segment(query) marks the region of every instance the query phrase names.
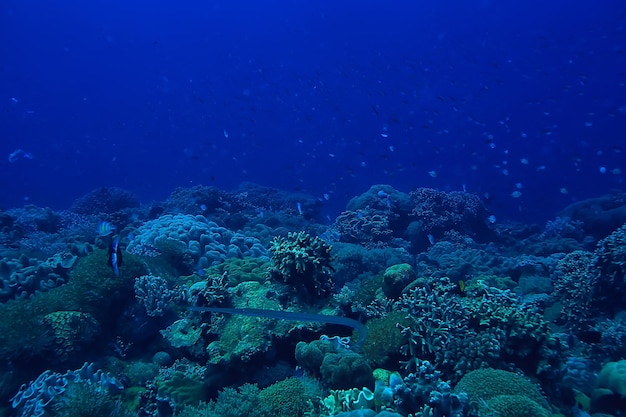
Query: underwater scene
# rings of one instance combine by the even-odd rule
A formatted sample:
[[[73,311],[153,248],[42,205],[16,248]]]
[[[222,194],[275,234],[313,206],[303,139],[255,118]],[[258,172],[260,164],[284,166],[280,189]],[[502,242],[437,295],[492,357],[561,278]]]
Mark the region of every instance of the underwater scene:
[[[624,145],[626,141],[626,3],[620,0],[499,2],[494,0],[302,1],[79,1],[5,0],[0,9],[0,417],[626,417],[626,205]]]

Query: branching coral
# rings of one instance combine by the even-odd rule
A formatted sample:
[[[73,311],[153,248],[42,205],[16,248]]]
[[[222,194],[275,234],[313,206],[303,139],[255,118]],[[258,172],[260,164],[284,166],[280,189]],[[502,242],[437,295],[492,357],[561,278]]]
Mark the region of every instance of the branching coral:
[[[270,273],[272,277],[289,285],[303,295],[309,297],[317,297],[329,295],[333,287],[332,274],[333,270],[331,263],[332,258],[331,253],[332,247],[328,245],[318,237],[313,238],[305,232],[289,233],[287,237],[275,237],[271,244],[272,260],[274,265]]]
[[[432,287],[417,287],[397,301],[397,308],[407,313],[407,318],[411,324],[407,326],[400,325],[403,334],[406,338],[406,344],[401,347],[402,354],[408,357],[408,361],[404,362],[405,369],[414,369],[417,358],[435,361],[438,354],[451,338],[461,335],[465,330],[468,323],[467,319],[468,314],[458,298],[450,293],[454,286],[446,279],[433,282]]]
[[[587,326],[592,313],[591,309],[593,298],[594,286],[598,278],[598,271],[594,264],[594,254],[582,251],[576,251],[566,255],[558,262],[555,270],[556,280],[554,280],[554,287],[555,293],[561,303],[562,307],[561,315],[563,319],[571,325],[574,331],[579,331]]]
[[[603,304],[605,309],[614,306],[615,302],[620,300],[617,294],[622,296],[626,295],[626,223],[598,243],[595,253],[595,263],[600,271],[599,279],[595,285],[596,297]]]
[[[389,216],[393,213],[384,213],[369,209],[355,211],[345,211],[338,216],[336,220],[336,225],[343,242],[357,243],[370,246],[375,245],[386,244],[393,237],[393,233],[390,227],[390,220]]]
[[[474,233],[482,220],[481,218],[485,213],[485,209],[479,197],[470,193],[458,192],[444,192],[429,188],[419,188],[409,194],[413,205],[413,209],[411,215],[421,222],[423,232],[439,235],[445,231],[454,229],[464,233]]]

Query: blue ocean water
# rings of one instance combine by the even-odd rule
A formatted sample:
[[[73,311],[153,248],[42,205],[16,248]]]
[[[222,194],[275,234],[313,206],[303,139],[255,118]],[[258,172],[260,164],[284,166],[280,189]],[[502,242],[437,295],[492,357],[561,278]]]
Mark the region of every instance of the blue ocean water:
[[[624,29],[626,8],[619,0],[498,2],[494,1],[301,2],[279,1],[137,2],[5,1],[0,10],[0,156],[1,206],[12,207],[28,203],[62,209],[95,187],[114,186],[132,190],[146,201],[164,199],[175,187],[205,184],[231,190],[244,180],[287,190],[301,190],[323,199],[330,214],[340,212],[350,198],[381,182],[407,192],[420,186],[480,194],[498,218],[545,221],[568,204],[623,187],[623,143],[626,130],[626,36]],[[19,148],[34,158],[8,159]]]

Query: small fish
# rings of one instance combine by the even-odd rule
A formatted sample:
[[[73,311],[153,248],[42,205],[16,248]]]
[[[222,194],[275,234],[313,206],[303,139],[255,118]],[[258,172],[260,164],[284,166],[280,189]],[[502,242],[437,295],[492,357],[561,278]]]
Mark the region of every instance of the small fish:
[[[116,229],[110,222],[106,221],[101,221],[98,225],[96,230],[97,234],[101,237],[104,237],[109,235],[113,233]]]
[[[303,215],[304,214],[302,206],[303,205],[299,202],[297,202],[297,210],[299,214],[299,215]]]
[[[15,150],[9,154],[8,159],[10,163],[13,163],[20,159],[32,159],[34,158],[33,154],[32,154],[21,149],[17,149]]]
[[[122,252],[121,248],[119,244],[120,238],[119,236],[115,236],[112,240],[108,250],[108,265],[112,267],[114,275],[119,277],[119,266],[123,264]]]
[[[428,238],[430,244],[433,245],[436,243],[434,236],[431,234],[427,234],[427,238]]]

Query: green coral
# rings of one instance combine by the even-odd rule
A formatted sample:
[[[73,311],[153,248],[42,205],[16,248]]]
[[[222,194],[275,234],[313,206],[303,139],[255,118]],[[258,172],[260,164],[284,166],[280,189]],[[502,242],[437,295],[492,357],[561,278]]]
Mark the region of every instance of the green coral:
[[[480,407],[480,417],[551,417],[552,413],[531,399],[522,395],[499,395],[485,401]]]
[[[334,389],[347,389],[355,387],[367,387],[374,388],[374,382],[373,371],[366,358],[355,352],[348,350],[343,350],[338,353],[327,353],[324,357],[320,370],[323,382],[328,386]]]
[[[382,318],[376,318],[368,320],[365,325],[368,332],[368,336],[363,345],[362,351],[363,355],[369,359],[373,365],[379,366],[385,364],[392,356],[397,355],[404,341],[404,337],[398,324],[399,323],[404,326],[408,326],[409,322],[405,317],[403,312],[395,311]]]
[[[233,388],[226,388],[218,393],[217,399],[212,405],[213,412],[215,416],[224,417],[240,417],[244,416],[251,417],[271,417],[273,414],[269,407],[261,400],[259,388],[255,385],[251,384],[245,384],[237,389]]]
[[[526,398],[546,410],[550,409],[548,402],[541,393],[538,387],[522,376],[509,371],[487,368],[472,371],[465,375],[458,383],[455,388],[455,392],[465,392],[468,396],[471,405],[477,407],[484,401],[488,401],[499,396],[521,396]]]
[[[293,417],[302,416],[305,411],[309,409],[309,402],[311,399],[306,396],[305,386],[301,380],[297,378],[287,378],[287,379],[277,382],[262,390],[259,395],[261,400],[271,411],[273,416],[278,417]]]
[[[302,341],[297,343],[295,351],[295,359],[300,367],[307,372],[313,375],[319,374],[320,368],[324,359],[324,356],[328,353],[333,353],[337,351],[333,346],[330,341],[324,340],[315,340],[309,343]]]
[[[257,354],[268,351],[276,338],[284,338],[294,329],[298,327],[299,323],[258,317],[238,315],[221,316],[216,314],[214,320],[209,327],[209,332],[217,336],[218,340],[211,342],[206,350],[209,355],[209,362],[214,364],[230,362],[232,360],[248,361]],[[249,308],[273,310],[284,310],[279,301],[267,295],[272,288],[251,280],[240,284],[233,288],[231,301],[234,308]]]
[[[200,376],[193,373],[177,371],[168,377],[161,377],[157,378],[158,394],[169,398],[175,403],[177,409],[181,409],[184,404],[197,405],[201,402],[208,400],[207,386]]]
[[[63,394],[53,401],[52,407],[54,411],[54,416],[61,417],[134,417],[138,415],[125,408],[120,400],[110,395],[107,390],[97,384],[77,383],[71,383]]]
[[[246,257],[242,258],[229,258],[217,265],[207,268],[206,271],[208,276],[216,275],[221,277],[225,272],[230,286],[234,286],[242,282],[251,281],[264,282],[267,278],[268,273],[270,268],[269,261],[256,257]]]
[[[177,417],[214,417],[212,410],[212,405],[213,404],[209,403],[202,402],[197,405],[191,405],[185,404],[179,411],[174,414]]]
[[[328,295],[332,289],[332,275],[333,269],[331,264],[332,258],[331,253],[332,247],[328,245],[318,237],[313,238],[305,232],[289,233],[287,237],[275,237],[272,242],[271,247],[273,266],[271,270],[271,275],[274,279],[284,282],[307,297],[316,297]]]
[[[27,300],[13,300],[0,305],[0,358],[13,358],[17,355],[25,356],[39,354],[53,341],[52,334],[45,331],[43,318],[48,314],[60,311],[73,311],[89,314],[103,327],[107,327],[118,315],[114,313],[124,307],[124,300],[132,298],[134,278],[146,273],[147,265],[137,257],[129,254],[124,256],[124,263],[120,270],[119,276],[115,276],[107,262],[108,254],[103,250],[96,250],[78,261],[70,272],[68,283],[43,293],[38,293]]]
[[[485,287],[482,291],[482,296],[469,296],[462,299],[468,315],[470,329],[480,335],[493,329],[498,329],[495,341],[500,347],[500,359],[511,360],[517,367],[533,374],[538,374],[549,367],[547,354],[555,342],[552,336],[549,326],[536,306],[523,303],[514,291],[502,290],[492,287]]]
[[[53,351],[60,360],[66,360],[82,345],[91,341],[95,336],[99,329],[98,323],[91,314],[74,311],[58,311],[47,314],[42,321],[42,326],[53,336]]]
[[[192,352],[200,340],[202,335],[202,329],[193,321],[187,318],[183,318],[175,321],[165,329],[160,331],[163,337],[175,348],[189,348]]]

